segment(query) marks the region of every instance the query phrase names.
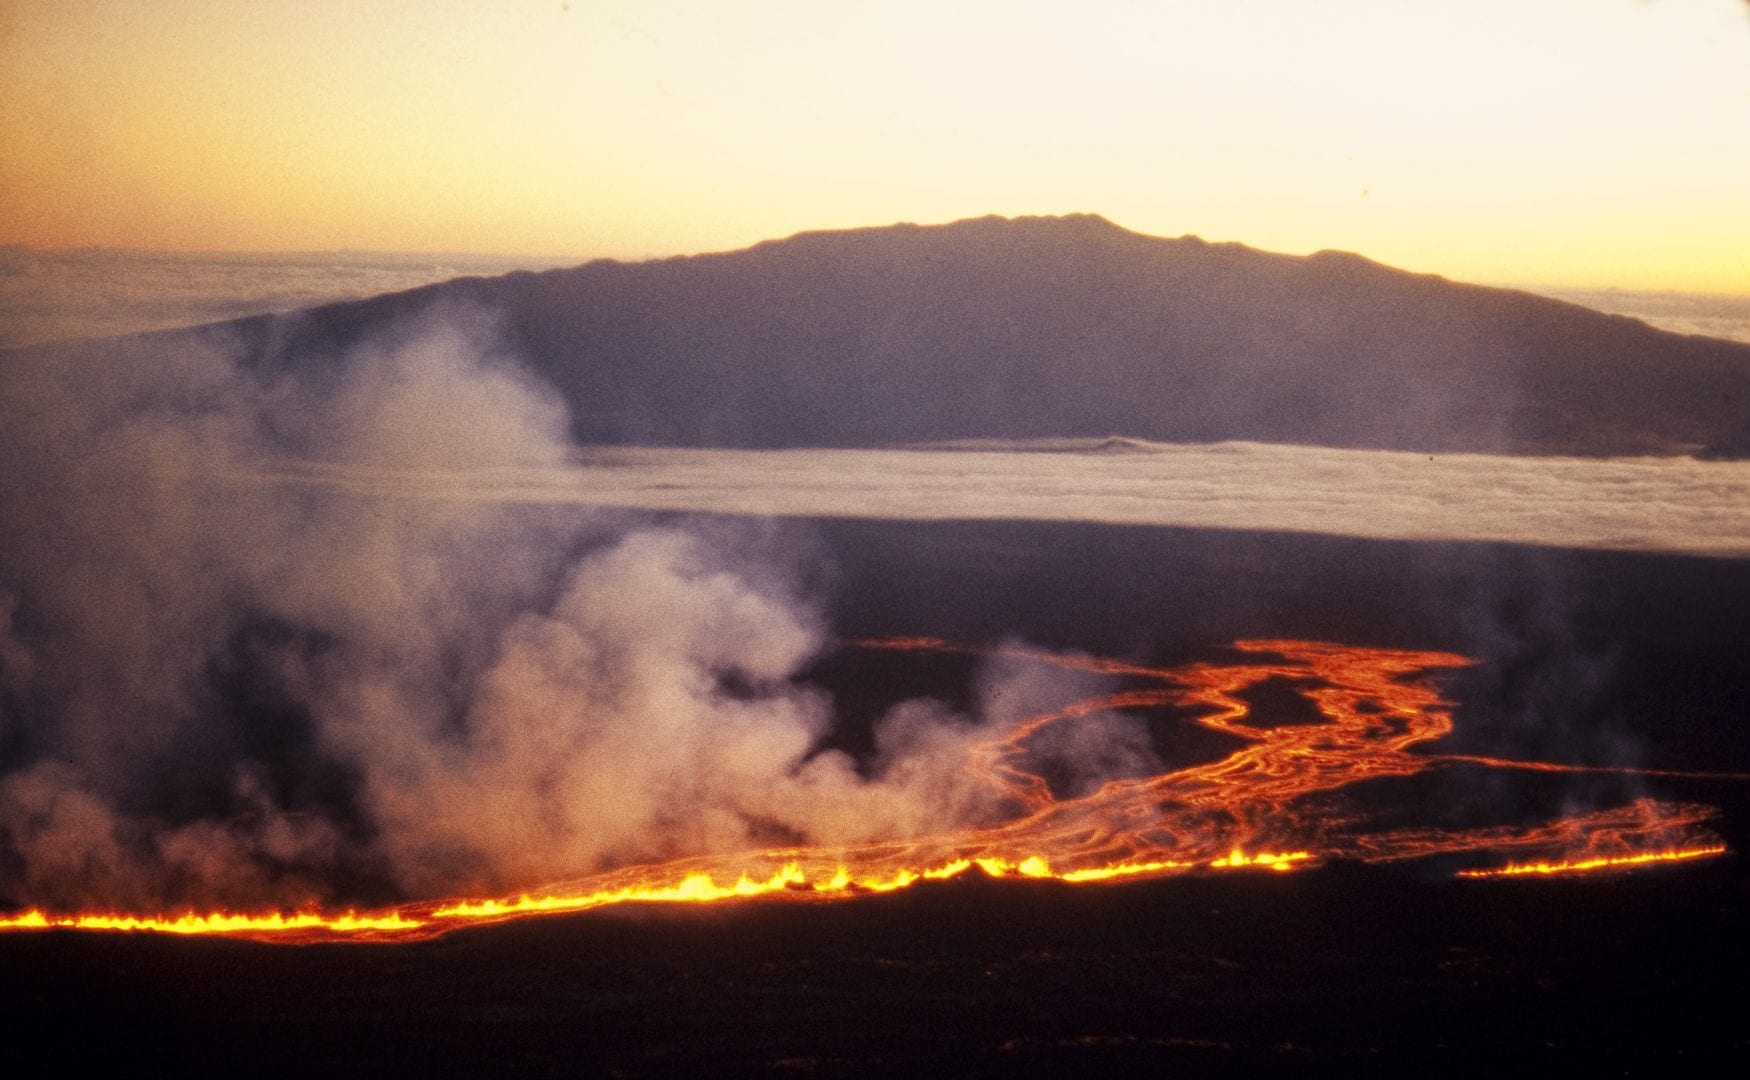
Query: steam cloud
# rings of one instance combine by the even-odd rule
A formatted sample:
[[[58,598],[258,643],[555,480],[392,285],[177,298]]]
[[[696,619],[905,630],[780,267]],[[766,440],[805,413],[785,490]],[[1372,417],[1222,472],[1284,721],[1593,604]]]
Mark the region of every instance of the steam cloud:
[[[973,725],[933,701],[906,702],[880,724],[872,763],[817,748],[832,721],[831,702],[795,677],[827,638],[798,580],[794,526],[657,526],[624,510],[456,498],[379,498],[305,485],[239,484],[225,479],[268,459],[328,469],[459,477],[563,468],[570,458],[564,406],[497,346],[489,314],[450,307],[430,312],[347,355],[279,374],[241,368],[224,349],[166,351],[152,366],[20,358],[0,371],[0,612],[0,902],[58,905],[287,904],[525,886],[629,861],[782,841],[847,842],[949,827],[988,811],[953,770]],[[1011,672],[987,679],[1000,713]],[[1132,739],[1117,765],[1129,770],[1146,747]]]

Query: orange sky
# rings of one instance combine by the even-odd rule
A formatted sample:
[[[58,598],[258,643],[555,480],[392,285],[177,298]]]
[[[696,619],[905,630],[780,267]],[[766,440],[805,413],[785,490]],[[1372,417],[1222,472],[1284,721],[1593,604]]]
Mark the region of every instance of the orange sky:
[[[1491,0],[1454,5],[1352,0],[1226,3],[768,3],[253,0],[0,0],[0,243],[211,250],[387,249],[632,257],[728,248],[805,229],[1091,209],[1137,231],[1239,241],[1275,251],[1349,248],[1394,265],[1487,282],[1750,291],[1750,6],[1739,0]]]

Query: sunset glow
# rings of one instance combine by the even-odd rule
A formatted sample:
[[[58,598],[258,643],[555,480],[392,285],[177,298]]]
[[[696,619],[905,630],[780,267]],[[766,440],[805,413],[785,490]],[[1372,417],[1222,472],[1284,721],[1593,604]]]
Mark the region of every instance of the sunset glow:
[[[1377,3],[1200,5],[881,5],[547,2],[491,5],[188,0],[149,5],[12,0],[0,10],[0,243],[197,250],[378,249],[629,258],[725,249],[803,230],[1001,214],[1096,211],[1137,232],[1231,240],[1280,252],[1349,249],[1397,266],[1484,281],[1750,292],[1750,216],[1741,211],[1750,155],[1750,10],[1736,0],[1656,4],[1626,0],[1407,5]]]

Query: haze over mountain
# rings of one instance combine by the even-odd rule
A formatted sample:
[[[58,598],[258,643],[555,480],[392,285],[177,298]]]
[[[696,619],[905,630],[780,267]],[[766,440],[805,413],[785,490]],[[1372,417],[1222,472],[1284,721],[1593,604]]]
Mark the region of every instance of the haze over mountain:
[[[187,332],[240,346],[243,365],[270,373],[341,355],[433,307],[479,308],[497,317],[504,344],[565,396],[575,439],[592,444],[752,447],[863,446],[950,439],[1121,436],[1176,442],[1234,439],[1361,448],[1601,455],[1686,452],[1734,458],[1750,454],[1750,345],[1675,334],[1552,299],[1399,271],[1347,253],[1282,256],[1231,244],[1140,236],[1090,214],[807,233],[734,252],[451,281],[396,294]],[[73,347],[125,354],[163,336]]]

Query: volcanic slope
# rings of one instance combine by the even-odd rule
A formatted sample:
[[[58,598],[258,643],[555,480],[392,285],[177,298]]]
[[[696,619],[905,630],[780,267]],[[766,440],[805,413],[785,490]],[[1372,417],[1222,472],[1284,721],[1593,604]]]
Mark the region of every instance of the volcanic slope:
[[[571,269],[464,279],[367,300],[219,325],[192,332],[242,348],[244,363],[271,375],[391,334],[405,316],[447,304],[493,312],[506,345],[566,396],[576,440],[588,444],[754,447],[861,446],[948,439],[1119,436],[1178,442],[1234,439],[1358,448],[1592,455],[1687,453],[1724,457],[1750,456],[1750,345],[1674,334],[1563,302],[1394,270],[1353,254],[1278,255],[1230,244],[1137,235],[1093,214],[805,233],[739,251],[628,264],[604,259]],[[112,354],[163,345],[165,334],[69,347]]]

